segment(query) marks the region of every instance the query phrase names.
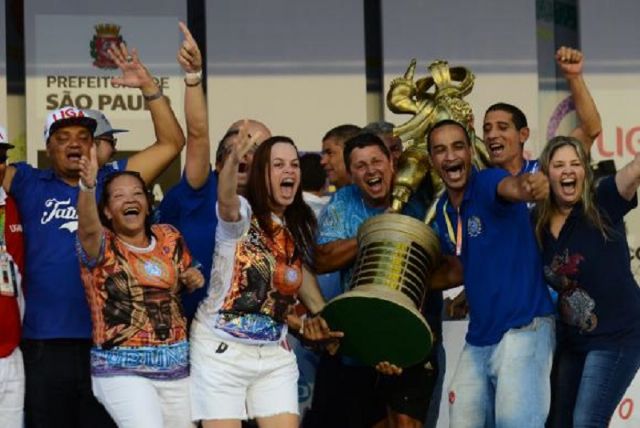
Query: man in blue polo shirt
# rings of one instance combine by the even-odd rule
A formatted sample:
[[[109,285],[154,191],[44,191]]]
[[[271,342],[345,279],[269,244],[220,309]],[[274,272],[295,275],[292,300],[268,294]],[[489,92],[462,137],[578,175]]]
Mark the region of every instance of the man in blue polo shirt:
[[[450,427],[468,427],[489,426],[522,428],[544,426],[550,403],[549,381],[554,345],[553,305],[543,279],[541,261],[525,201],[542,200],[548,193],[548,181],[542,173],[522,174],[516,177],[501,169],[490,169],[477,172],[472,168],[470,139],[465,128],[457,122],[446,120],[436,124],[430,132],[427,141],[433,165],[445,184],[446,191],[437,202],[434,228],[439,235],[443,252],[458,255],[463,265],[465,287],[470,310],[470,321],[465,344],[449,391]]]
[[[88,156],[97,122],[72,106],[50,112],[45,125],[45,137],[47,153],[52,165],[50,169],[37,169],[23,162],[8,166],[2,185],[15,199],[22,216],[26,247],[25,256],[25,269],[29,284],[25,294],[26,307],[21,348],[24,356],[26,381],[25,412],[27,427],[110,427],[115,425],[92,395],[89,362],[89,353],[91,345],[91,319],[81,280],[75,248],[75,232],[77,228],[77,213],[75,208],[79,190],[80,156]],[[116,84],[139,88],[147,102],[156,134],[156,143],[128,159],[127,168],[137,170],[148,184],[155,179],[179,153],[184,143],[184,136],[167,100],[135,53],[130,56],[123,45],[112,50],[112,57],[122,72],[122,76],[113,80]],[[108,169],[103,168],[98,174],[98,195]]]

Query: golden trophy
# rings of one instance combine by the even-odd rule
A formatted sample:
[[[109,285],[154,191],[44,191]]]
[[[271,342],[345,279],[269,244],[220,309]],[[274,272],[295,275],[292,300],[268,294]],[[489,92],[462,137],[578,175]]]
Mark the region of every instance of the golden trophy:
[[[472,72],[464,67],[450,67],[446,61],[437,60],[428,67],[431,75],[414,81],[417,60],[413,59],[404,75],[392,81],[387,97],[387,106],[393,113],[413,115],[408,121],[394,128],[394,135],[400,137],[406,147],[399,161],[392,194],[392,212],[400,212],[411,196],[418,188],[424,179],[431,179],[433,198],[442,190],[442,181],[432,170],[428,155],[426,136],[433,125],[440,121],[447,119],[455,120],[465,127],[473,144],[473,154],[474,164],[481,169],[489,165],[489,157],[483,144],[476,136],[473,126],[473,115],[471,106],[462,98],[470,93],[473,88],[475,78]]]
[[[323,315],[333,330],[343,331],[345,335],[341,342],[340,352],[372,366],[384,360],[403,368],[423,361],[429,355],[433,342],[432,333],[420,310],[423,305],[430,275],[440,264],[440,250],[438,238],[428,225],[438,193],[443,187],[441,180],[432,172],[425,137],[434,124],[445,119],[455,120],[466,128],[473,143],[474,163],[478,168],[485,168],[489,159],[483,144],[474,136],[472,107],[462,98],[473,89],[474,75],[464,67],[450,67],[446,61],[435,61],[429,66],[430,76],[414,81],[416,61],[412,60],[404,75],[392,81],[387,97],[387,105],[392,112],[413,115],[408,121],[394,128],[394,135],[402,139],[404,147],[394,182],[390,212],[369,219],[361,225],[358,234],[358,252],[349,291],[333,299],[323,310]],[[431,207],[424,222],[398,213],[424,180],[431,180],[429,199],[425,203]]]

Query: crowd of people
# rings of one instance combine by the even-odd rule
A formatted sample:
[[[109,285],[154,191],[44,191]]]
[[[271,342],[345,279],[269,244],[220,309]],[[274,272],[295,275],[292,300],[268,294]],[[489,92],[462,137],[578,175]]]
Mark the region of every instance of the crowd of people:
[[[433,224],[443,255],[441,265],[432,273],[422,311],[434,334],[434,346],[426,360],[404,369],[384,361],[372,368],[339,353],[343,332],[333,331],[321,315],[326,300],[347,291],[358,251],[357,230],[366,220],[389,210],[394,179],[401,162],[402,146],[390,123],[336,125],[322,139],[322,153],[300,155],[292,138],[272,135],[265,123],[245,118],[232,123],[218,144],[213,167],[200,50],[185,24],[180,24],[184,39],[176,57],[185,74],[186,138],[169,104],[136,53],[123,45],[110,47],[110,55],[122,74],[113,82],[142,91],[157,140],[124,161],[111,162],[119,133],[101,112],[65,107],[48,114],[43,137],[52,167],[40,170],[22,162],[7,165],[7,151],[13,147],[0,127],[0,427],[175,427],[238,428],[251,419],[261,428],[327,427],[435,427],[443,388],[448,392],[451,427],[605,427],[640,366],[640,290],[631,272],[623,216],[637,205],[636,191],[640,183],[640,154],[614,175],[595,182],[589,165],[589,150],[601,130],[600,117],[582,76],[584,59],[578,50],[562,47],[556,53],[556,63],[567,80],[580,123],[570,135],[557,137],[546,143],[539,160],[524,159],[524,146],[530,135],[526,117],[518,107],[501,102],[488,107],[483,118],[483,138],[493,166],[480,171],[474,167],[469,125],[448,118],[435,124],[425,137],[431,164],[446,189],[436,198]],[[470,323],[451,385],[443,385],[445,362],[442,335],[443,290],[464,284]],[[290,343],[292,335],[318,360],[312,404],[301,421],[299,415],[298,364]],[[187,146],[183,176],[155,209],[148,187]],[[423,220],[429,207],[416,199],[407,204],[404,214]],[[327,195],[327,181],[336,191]]]

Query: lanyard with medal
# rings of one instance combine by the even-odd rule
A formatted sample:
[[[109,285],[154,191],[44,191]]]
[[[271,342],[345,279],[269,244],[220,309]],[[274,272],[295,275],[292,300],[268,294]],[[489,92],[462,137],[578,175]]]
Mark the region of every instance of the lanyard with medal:
[[[0,206],[0,295],[12,297],[18,296],[17,284],[15,266],[7,252],[7,249],[5,235],[5,227],[6,213],[5,206]]]
[[[462,249],[462,224],[460,212],[459,208],[456,208],[457,218],[456,233],[454,234],[452,223],[448,215],[447,210],[448,200],[446,200],[443,206],[443,213],[445,220],[447,228],[448,235],[451,242],[455,247],[456,256],[460,256]]]

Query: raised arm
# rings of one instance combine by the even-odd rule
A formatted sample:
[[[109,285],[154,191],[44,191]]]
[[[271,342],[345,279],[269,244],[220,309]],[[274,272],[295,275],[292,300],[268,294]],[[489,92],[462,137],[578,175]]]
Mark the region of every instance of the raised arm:
[[[255,146],[257,141],[260,137],[260,133],[249,137],[247,120],[239,127],[238,139],[238,143],[230,145],[230,151],[219,174],[218,181],[218,210],[219,218],[227,222],[237,222],[240,218],[240,201],[236,192],[237,184],[237,173],[239,165],[243,157],[251,148]]]
[[[199,189],[204,185],[210,173],[210,147],[207,106],[202,84],[202,57],[198,46],[185,24],[180,21],[179,25],[184,37],[183,43],[178,52],[177,59],[185,74],[185,98],[184,103],[187,131],[186,159],[184,173],[186,180],[192,188]]]
[[[579,124],[571,133],[571,135],[581,141],[586,153],[589,154],[592,144],[601,132],[602,128],[601,118],[594,101],[588,89],[583,76],[584,57],[581,51],[563,46],[558,49],[555,56],[558,66],[567,81],[575,106]]]
[[[130,157],[127,163],[127,169],[139,172],[146,183],[149,184],[157,178],[179,154],[185,144],[185,140],[181,128],[167,99],[154,81],[150,73],[141,62],[135,49],[130,52],[123,43],[118,46],[112,46],[109,52],[111,57],[123,74],[119,77],[112,78],[114,84],[140,89],[148,106],[154,126],[156,141],[150,146]]]
[[[356,237],[349,239],[342,239],[330,242],[325,244],[317,245],[315,249],[315,265],[318,273],[323,273],[332,272],[343,268],[349,265],[355,261],[357,254],[358,247]]]
[[[498,196],[505,200],[512,202],[525,202],[542,201],[549,195],[549,183],[547,177],[541,172],[535,173],[528,173],[517,176],[509,176],[504,178],[498,185],[497,190]]]
[[[615,178],[616,186],[620,195],[627,200],[631,200],[634,196],[640,184],[640,154],[636,154],[633,160],[620,170],[616,174]]]
[[[99,255],[100,246],[103,233],[103,228],[99,218],[95,192],[98,164],[96,150],[96,146],[92,145],[90,151],[90,157],[83,156],[80,160],[80,188],[77,207],[78,221],[78,239],[83,249],[91,259],[96,259]]]

